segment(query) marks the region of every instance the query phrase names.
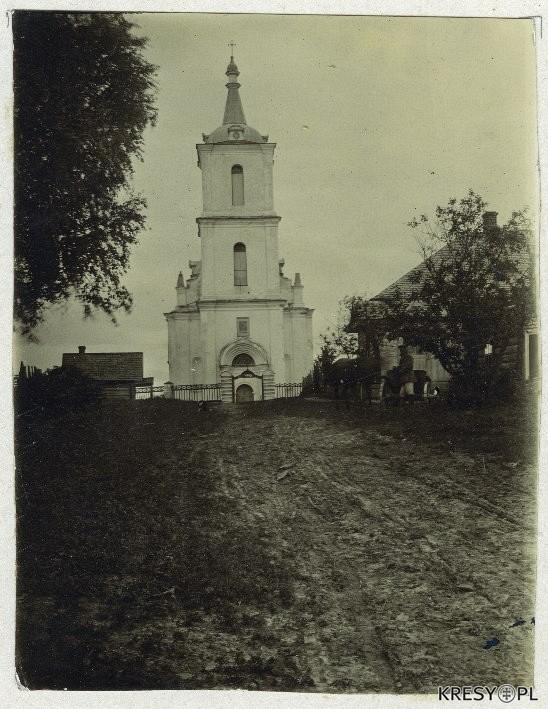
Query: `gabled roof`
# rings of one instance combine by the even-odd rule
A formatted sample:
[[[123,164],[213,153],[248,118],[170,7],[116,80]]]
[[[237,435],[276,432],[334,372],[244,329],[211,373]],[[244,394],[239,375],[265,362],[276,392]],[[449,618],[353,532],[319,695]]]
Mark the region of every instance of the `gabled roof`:
[[[84,374],[96,380],[105,381],[124,380],[129,381],[143,379],[143,352],[115,352],[113,353],[63,353],[62,360],[62,366],[76,368]]]
[[[426,261],[423,261],[400,278],[388,286],[382,291],[369,300],[389,300],[393,298],[398,290],[404,296],[408,296],[419,285],[416,278],[419,274],[426,271]],[[447,247],[443,247],[438,251],[433,254],[431,258],[435,264],[439,264],[450,255]]]
[[[404,297],[408,297],[412,291],[420,286],[420,280],[416,279],[420,274],[426,271],[426,260],[425,260],[409,271],[396,281],[389,285],[382,291],[369,300],[386,301],[392,299],[398,290]],[[516,265],[523,274],[527,275],[527,271],[530,266],[532,255],[524,251],[516,255]],[[433,254],[430,258],[434,265],[439,265],[450,258],[450,252],[448,247],[444,246]]]

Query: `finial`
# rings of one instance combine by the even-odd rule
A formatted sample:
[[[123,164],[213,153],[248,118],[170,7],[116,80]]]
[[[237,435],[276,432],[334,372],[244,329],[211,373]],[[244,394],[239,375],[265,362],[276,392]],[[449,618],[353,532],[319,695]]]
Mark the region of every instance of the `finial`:
[[[237,84],[237,78],[239,74],[238,68],[234,61],[233,48],[236,46],[234,42],[232,42],[228,45],[231,49],[231,54],[230,61],[227,68],[226,73],[229,79],[229,83]]]

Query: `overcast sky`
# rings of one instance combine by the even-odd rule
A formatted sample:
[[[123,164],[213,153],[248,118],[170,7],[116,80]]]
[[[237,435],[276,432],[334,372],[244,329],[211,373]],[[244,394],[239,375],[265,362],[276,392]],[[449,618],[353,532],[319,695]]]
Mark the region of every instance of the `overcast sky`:
[[[470,187],[481,194],[504,223],[512,211],[529,205],[534,215],[537,202],[537,167],[535,68],[533,26],[530,20],[494,19],[174,14],[142,14],[133,18],[150,41],[145,56],[158,67],[158,125],[146,133],[145,161],[136,165],[134,185],[148,200],[148,223],[134,251],[125,283],[134,295],[134,313],[120,316],[120,325],[114,328],[104,315],[83,322],[78,305],[51,309],[45,324],[36,331],[40,345],[30,345],[17,340],[14,359],[43,368],[61,364],[61,355],[84,343],[90,351],[144,351],[146,376],[154,376],[156,385],[167,380],[167,327],[163,314],[175,306],[175,286],[179,270],[188,275],[188,260],[201,258],[195,220],[201,210],[201,174],[196,165],[195,144],[221,124],[226,94],[224,73],[230,56],[229,41],[235,41],[234,57],[240,71],[241,95],[247,122],[277,144],[274,171],[275,208],[280,217],[280,257],[285,257],[285,275],[301,272],[306,304],[314,309],[315,340],[336,318],[339,301],[347,294],[375,294],[420,261],[418,247],[406,223],[415,215],[434,212],[436,205],[465,196]]]

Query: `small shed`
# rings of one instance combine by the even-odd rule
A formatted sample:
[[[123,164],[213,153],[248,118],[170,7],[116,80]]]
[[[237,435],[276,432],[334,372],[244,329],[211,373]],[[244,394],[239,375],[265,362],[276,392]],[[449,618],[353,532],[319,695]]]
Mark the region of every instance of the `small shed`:
[[[106,398],[113,398],[134,399],[136,387],[153,387],[153,377],[143,378],[143,352],[135,352],[87,353],[85,346],[78,346],[78,353],[63,353],[62,360],[62,367],[71,367],[78,370],[83,374],[101,383]]]

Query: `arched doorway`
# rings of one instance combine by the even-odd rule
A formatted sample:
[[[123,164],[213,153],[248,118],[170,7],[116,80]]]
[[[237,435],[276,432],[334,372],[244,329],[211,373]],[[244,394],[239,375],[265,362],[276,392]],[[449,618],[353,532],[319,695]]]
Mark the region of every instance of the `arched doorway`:
[[[247,384],[242,384],[237,387],[236,392],[236,402],[239,403],[254,402],[254,394],[253,390],[251,386]]]

